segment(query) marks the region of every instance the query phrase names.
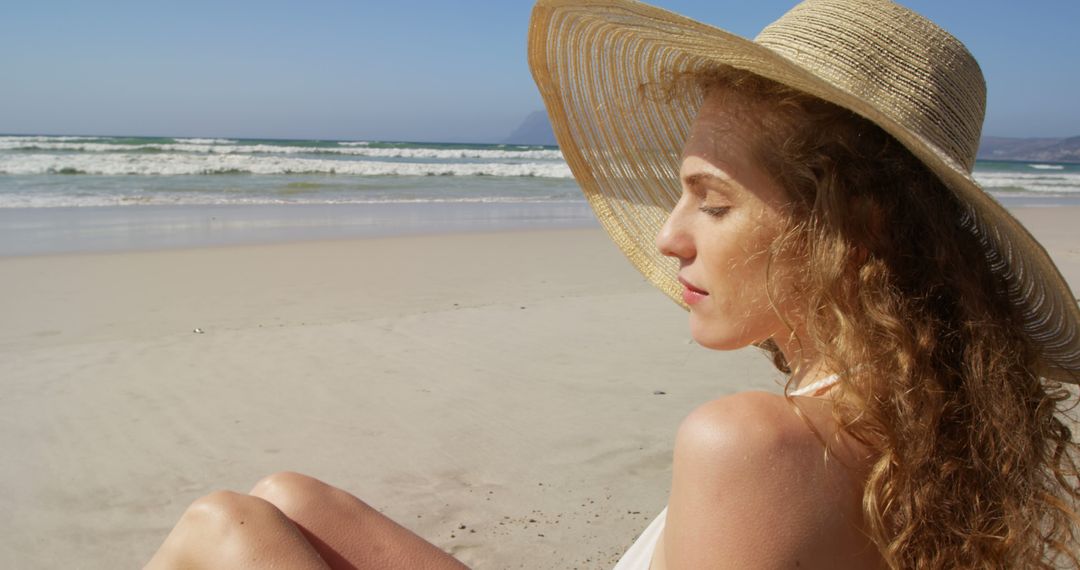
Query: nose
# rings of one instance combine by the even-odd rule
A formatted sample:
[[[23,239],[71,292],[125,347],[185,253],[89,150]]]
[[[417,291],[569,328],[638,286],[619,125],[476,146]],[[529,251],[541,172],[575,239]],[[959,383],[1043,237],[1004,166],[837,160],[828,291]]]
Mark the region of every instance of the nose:
[[[684,211],[684,200],[680,200],[672,211],[656,236],[655,245],[662,254],[669,257],[677,258],[684,261],[693,259],[696,252],[689,226],[689,221]]]

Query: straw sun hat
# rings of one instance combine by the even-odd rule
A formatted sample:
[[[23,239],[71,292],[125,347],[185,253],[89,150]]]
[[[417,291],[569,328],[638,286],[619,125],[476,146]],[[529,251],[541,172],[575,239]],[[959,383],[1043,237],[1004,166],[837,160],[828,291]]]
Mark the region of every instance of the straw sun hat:
[[[660,254],[652,241],[680,195],[679,169],[681,149],[702,99],[700,93],[682,93],[669,100],[641,96],[642,85],[662,84],[676,74],[726,65],[756,73],[858,113],[891,134],[936,173],[970,211],[970,218],[963,221],[983,243],[994,270],[1006,276],[1013,302],[1024,311],[1027,334],[1041,347],[1047,376],[1076,383],[1080,374],[1080,312],[1069,287],[1045,251],[1016,219],[979,187],[971,176],[984,117],[985,85],[979,65],[959,41],[920,15],[887,0],[806,0],[750,40],[632,0],[539,0],[533,11],[528,44],[530,66],[548,110],[561,151],[605,230],[647,279],[681,305],[677,262]]]

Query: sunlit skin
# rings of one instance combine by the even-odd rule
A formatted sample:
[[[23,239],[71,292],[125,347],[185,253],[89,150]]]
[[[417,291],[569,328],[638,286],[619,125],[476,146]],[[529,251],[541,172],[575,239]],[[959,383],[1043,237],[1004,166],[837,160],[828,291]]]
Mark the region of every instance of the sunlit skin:
[[[806,361],[808,355],[797,353],[797,345],[792,340],[799,326],[783,303],[775,308],[767,287],[768,271],[776,272],[783,259],[770,259],[770,248],[781,234],[785,221],[783,210],[788,201],[786,193],[757,162],[751,151],[755,127],[743,118],[752,113],[736,94],[715,93],[706,98],[684,147],[680,172],[682,195],[655,240],[662,254],[679,259],[679,277],[684,286],[684,299],[690,307],[690,330],[695,341],[705,347],[722,350],[733,350],[773,338],[791,362]]]

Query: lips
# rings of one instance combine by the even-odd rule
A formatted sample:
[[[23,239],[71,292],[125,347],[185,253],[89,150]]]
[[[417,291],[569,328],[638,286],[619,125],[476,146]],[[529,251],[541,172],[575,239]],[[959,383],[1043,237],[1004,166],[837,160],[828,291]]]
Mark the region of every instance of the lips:
[[[689,305],[693,305],[699,302],[709,295],[709,293],[696,287],[680,276],[678,280],[684,287],[682,296],[685,303]]]

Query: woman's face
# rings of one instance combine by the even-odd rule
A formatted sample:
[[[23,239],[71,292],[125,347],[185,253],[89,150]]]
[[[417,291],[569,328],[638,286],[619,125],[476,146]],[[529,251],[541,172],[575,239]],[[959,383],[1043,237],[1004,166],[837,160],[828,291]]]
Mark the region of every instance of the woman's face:
[[[655,240],[662,254],[679,259],[680,265],[679,278],[683,285],[683,298],[690,307],[690,330],[696,342],[710,348],[728,350],[775,338],[783,345],[790,332],[769,300],[767,277],[770,261],[769,248],[781,233],[784,222],[781,212],[787,201],[786,195],[751,155],[754,129],[748,121],[740,120],[752,111],[740,101],[737,94],[715,94],[706,98],[684,148],[680,174],[682,189],[681,197]],[[772,260],[772,270],[776,271],[778,261]]]

